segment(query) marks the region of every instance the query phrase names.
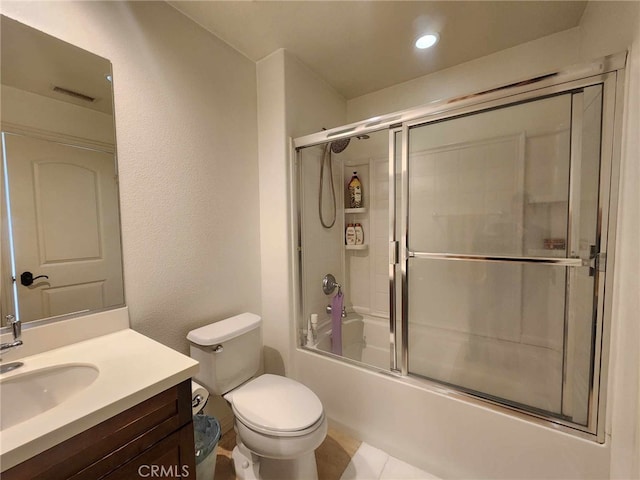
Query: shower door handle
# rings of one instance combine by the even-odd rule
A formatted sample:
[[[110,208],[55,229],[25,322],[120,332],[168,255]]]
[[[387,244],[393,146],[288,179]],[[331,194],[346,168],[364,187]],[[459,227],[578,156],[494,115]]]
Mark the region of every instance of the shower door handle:
[[[589,276],[595,276],[596,272],[604,272],[606,267],[606,252],[597,252],[595,245],[591,245],[590,250],[589,259],[582,259],[582,266],[589,268]]]
[[[551,265],[570,267],[580,267],[584,265],[585,260],[578,257],[572,257],[568,258],[560,257],[542,257],[520,256],[485,255],[469,254],[435,253],[425,252],[407,251],[407,258],[447,260],[458,260],[488,262],[500,262],[530,264]]]

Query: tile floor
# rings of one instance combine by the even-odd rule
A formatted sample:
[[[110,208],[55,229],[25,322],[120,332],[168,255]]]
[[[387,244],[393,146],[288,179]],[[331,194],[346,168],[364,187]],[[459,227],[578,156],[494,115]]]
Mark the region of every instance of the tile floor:
[[[337,429],[330,427],[327,437],[323,443],[316,451],[316,456],[319,480],[434,480],[438,478],[409,464],[389,455],[385,452],[353,438]],[[231,431],[224,434],[218,445],[215,475],[215,480],[235,480],[231,453],[235,443],[235,433]]]
[[[415,467],[409,464],[389,455],[383,451],[363,442],[341,475],[340,480],[437,480],[437,477]]]

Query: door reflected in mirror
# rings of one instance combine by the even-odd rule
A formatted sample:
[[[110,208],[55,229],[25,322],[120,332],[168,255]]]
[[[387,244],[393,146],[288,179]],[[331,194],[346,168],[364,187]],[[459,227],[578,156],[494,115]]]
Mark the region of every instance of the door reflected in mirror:
[[[110,61],[3,16],[1,30],[2,168],[0,278],[2,321],[10,314],[25,322],[122,306],[124,301],[117,171],[115,157],[115,134]]]

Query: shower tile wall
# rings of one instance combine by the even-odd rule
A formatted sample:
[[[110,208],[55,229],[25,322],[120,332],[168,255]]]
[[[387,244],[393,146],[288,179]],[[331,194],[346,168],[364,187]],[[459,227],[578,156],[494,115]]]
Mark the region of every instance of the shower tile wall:
[[[375,137],[370,143],[360,144],[360,152],[366,147],[369,151],[363,159],[347,161],[344,169],[345,187],[355,170],[363,183],[366,213],[355,215],[347,215],[347,221],[357,221],[362,223],[365,230],[365,243],[369,244],[366,251],[348,251],[345,260],[348,283],[347,295],[348,305],[355,311],[363,316],[365,345],[362,354],[362,362],[382,368],[389,368],[389,269],[388,246],[389,238],[388,155],[384,153],[389,147],[377,145]],[[388,137],[386,132],[378,135]],[[354,149],[356,156],[358,151]]]
[[[384,157],[371,160],[372,173],[371,178],[371,192],[372,254],[374,284],[371,289],[372,296],[371,301],[371,313],[388,318],[389,312],[389,235],[388,231],[389,225],[389,188],[388,157]]]
[[[324,151],[324,145],[303,149],[300,165],[301,171],[301,215],[303,242],[303,308],[303,312],[301,329],[306,329],[310,313],[317,313],[321,324],[329,320],[329,316],[325,312],[326,305],[330,303],[331,297],[324,294],[322,290],[322,280],[325,274],[332,273],[339,283],[344,283],[344,257],[343,198],[341,187],[343,183],[342,170],[334,157],[333,174],[336,197],[336,224],[330,229],[323,228],[320,222],[318,213],[320,164]],[[333,213],[327,165],[325,171],[323,202],[323,210],[325,222],[333,219]]]
[[[365,189],[365,205],[368,211],[364,214],[348,215],[348,221],[354,221],[361,222],[365,230],[365,241],[368,245],[368,249],[363,252],[356,251],[350,252],[347,257],[349,282],[352,294],[351,298],[352,304],[359,313],[366,313],[388,318],[389,313],[388,266],[388,244],[389,240],[388,227],[389,222],[388,177],[388,157],[378,158],[367,160],[367,163],[350,164],[345,167],[345,179],[347,183],[353,172],[357,170],[359,178],[363,181]]]
[[[371,295],[370,288],[370,281],[371,267],[370,260],[372,231],[370,219],[371,203],[369,165],[368,160],[353,160],[352,153],[349,149],[358,145],[353,145],[343,154],[348,157],[344,161],[344,197],[345,205],[348,205],[348,191],[347,186],[354,172],[356,172],[363,186],[363,205],[366,209],[366,213],[350,214],[345,215],[345,224],[358,222],[362,224],[364,232],[364,241],[368,246],[367,250],[346,250],[345,260],[347,287],[345,291],[347,307],[353,308],[360,314],[363,308],[369,309]],[[343,244],[346,244],[343,237]]]

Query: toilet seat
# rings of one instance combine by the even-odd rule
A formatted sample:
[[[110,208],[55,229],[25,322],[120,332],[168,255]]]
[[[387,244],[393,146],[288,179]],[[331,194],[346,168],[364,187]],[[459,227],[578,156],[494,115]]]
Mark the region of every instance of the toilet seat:
[[[308,434],[317,429],[324,421],[324,413],[322,405],[318,397],[307,387],[296,381],[286,377],[269,374],[265,374],[244,384],[225,396],[230,402],[236,418],[252,430],[265,434],[275,436],[300,436]]]
[[[258,425],[247,420],[237,413],[238,412],[234,409],[234,413],[236,416],[236,420],[243,424],[248,428],[258,433],[271,436],[282,437],[297,437],[307,435],[315,431],[322,425],[325,420],[324,412],[321,416],[314,424],[304,429],[292,431],[285,431],[266,428],[264,426]]]

